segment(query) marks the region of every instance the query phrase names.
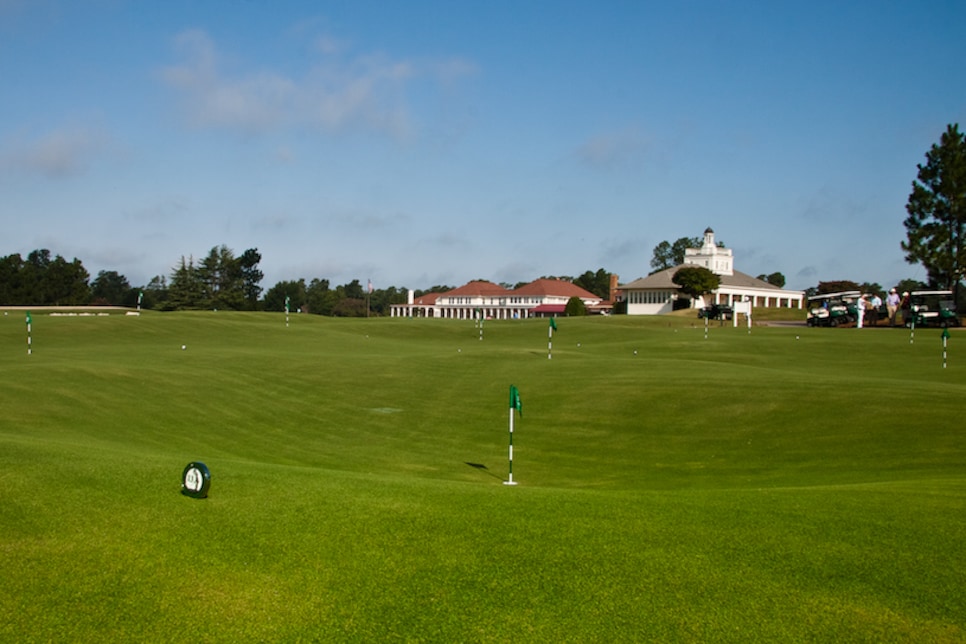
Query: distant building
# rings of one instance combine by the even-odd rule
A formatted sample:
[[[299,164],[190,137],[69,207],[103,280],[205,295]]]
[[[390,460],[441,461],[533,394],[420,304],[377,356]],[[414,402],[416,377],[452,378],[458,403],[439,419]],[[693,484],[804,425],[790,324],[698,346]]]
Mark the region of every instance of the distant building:
[[[488,319],[516,319],[563,314],[568,300],[573,296],[579,297],[590,311],[600,311],[603,299],[568,281],[542,278],[512,290],[488,281],[473,281],[447,292],[428,294],[417,299],[411,290],[406,304],[391,304],[390,311],[391,317],[419,317],[461,319],[475,319],[482,315]]]
[[[681,296],[679,286],[673,282],[673,277],[682,267],[691,265],[705,267],[721,277],[720,287],[706,298],[700,297],[690,303],[691,308],[699,308],[713,304],[733,305],[737,302],[750,301],[753,307],[773,308],[777,307],[802,309],[804,298],[803,291],[786,290],[741,272],[734,270],[733,250],[715,245],[713,229],[709,228],[705,230],[702,246],[697,249],[685,249],[684,264],[657,272],[618,287],[627,305],[627,315],[655,315],[669,313],[676,308],[675,304]]]

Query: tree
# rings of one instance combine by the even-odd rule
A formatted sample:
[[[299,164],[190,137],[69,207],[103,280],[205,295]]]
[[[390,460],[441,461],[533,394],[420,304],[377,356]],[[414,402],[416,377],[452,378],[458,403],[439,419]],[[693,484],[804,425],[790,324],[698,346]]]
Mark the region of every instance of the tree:
[[[331,315],[337,302],[337,297],[335,292],[330,289],[330,284],[328,279],[322,279],[314,278],[305,290],[305,300],[308,312],[312,314],[323,315]]]
[[[681,237],[672,244],[664,240],[654,248],[653,257],[650,264],[655,272],[683,264],[686,249],[693,248],[700,248],[703,242],[702,238],[698,237]]]
[[[859,284],[850,280],[838,280],[834,281],[827,281],[819,282],[814,294],[819,295],[849,291],[857,291],[861,290]]]
[[[672,281],[680,287],[682,291],[693,299],[715,291],[720,285],[720,277],[708,269],[700,266],[684,266],[677,270],[672,279]]]
[[[235,257],[233,251],[224,245],[213,247],[198,268],[198,276],[203,288],[203,308],[238,310],[244,308],[245,298],[242,269],[239,261]]]
[[[142,308],[153,309],[166,309],[169,293],[166,276],[160,275],[152,278],[148,284],[140,290],[144,293],[142,304]]]
[[[586,306],[582,299],[576,296],[573,296],[569,298],[565,308],[565,315],[569,317],[578,316],[583,316],[587,315],[587,311]]]
[[[900,245],[906,253],[906,262],[919,263],[926,269],[930,283],[952,290],[958,291],[966,270],[966,139],[956,124],[947,126],[946,132],[941,135],[939,145],[934,144],[926,154],[926,163],[917,165],[918,173],[906,206],[908,216],[904,221],[908,238]]]
[[[289,311],[299,311],[306,302],[306,287],[304,279],[300,279],[297,281],[281,281],[267,291],[264,300],[265,311],[285,311],[285,305],[286,297],[289,297]]]
[[[780,272],[774,272],[768,275],[762,274],[757,276],[757,279],[759,279],[780,288],[784,287],[786,283],[786,277]]]
[[[205,286],[191,256],[187,261],[182,255],[180,265],[175,268],[171,274],[167,300],[164,306],[164,310],[198,309],[202,307],[205,293]]]
[[[252,248],[245,251],[238,260],[243,283],[242,290],[249,310],[256,310],[258,305],[258,300],[262,290],[260,283],[264,276],[263,272],[258,269],[258,265],[262,258],[256,249]]]
[[[115,271],[107,271],[101,270],[91,284],[91,290],[92,300],[94,304],[123,305],[131,290],[131,286],[126,278]]]
[[[611,273],[600,267],[596,272],[587,271],[575,279],[573,283],[605,300],[610,299],[610,283]]]

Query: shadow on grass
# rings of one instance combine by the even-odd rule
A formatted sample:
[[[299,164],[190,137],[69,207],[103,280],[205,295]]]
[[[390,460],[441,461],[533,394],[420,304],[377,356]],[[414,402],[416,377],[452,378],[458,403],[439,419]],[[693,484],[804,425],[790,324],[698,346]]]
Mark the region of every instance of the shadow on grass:
[[[479,463],[465,462],[465,464],[476,469],[483,471],[487,474],[499,480],[503,481],[504,479],[488,470],[487,466]]]

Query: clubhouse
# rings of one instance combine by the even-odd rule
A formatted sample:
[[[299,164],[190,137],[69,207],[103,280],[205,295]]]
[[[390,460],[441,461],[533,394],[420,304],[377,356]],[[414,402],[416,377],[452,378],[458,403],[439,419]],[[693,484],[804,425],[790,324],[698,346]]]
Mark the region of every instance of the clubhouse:
[[[476,319],[482,315],[487,319],[517,319],[563,315],[569,298],[576,296],[582,300],[590,314],[609,314],[615,302],[625,301],[627,315],[655,315],[668,313],[682,306],[699,308],[713,304],[734,305],[740,302],[750,303],[753,308],[763,307],[804,308],[804,295],[802,291],[787,290],[735,270],[732,250],[715,244],[713,229],[707,228],[701,248],[686,249],[684,263],[619,286],[617,276],[612,274],[608,301],[568,281],[542,278],[515,289],[509,289],[486,280],[477,280],[443,293],[429,293],[416,298],[411,290],[406,304],[390,305],[391,316],[455,319]],[[674,274],[683,266],[703,266],[720,276],[720,287],[706,297],[699,297],[685,304],[678,285],[673,282]]]
[[[390,305],[391,317],[414,317],[460,319],[476,319],[482,315],[487,319],[517,319],[563,315],[567,303],[571,297],[581,298],[590,313],[598,313],[611,307],[602,303],[602,298],[570,282],[562,280],[541,278],[512,290],[485,280],[473,281],[447,292],[426,294],[418,298],[410,291],[407,303]]]
[[[672,281],[676,272],[685,266],[702,266],[720,276],[720,286],[706,298],[699,297],[689,303],[690,308],[700,308],[714,304],[734,306],[737,302],[750,302],[753,308],[763,307],[804,308],[804,295],[802,291],[786,290],[734,269],[734,257],[731,249],[715,244],[713,229],[707,227],[701,248],[686,249],[683,264],[638,279],[619,287],[627,306],[627,315],[655,315],[668,313],[677,308],[676,304],[680,297],[680,287]]]

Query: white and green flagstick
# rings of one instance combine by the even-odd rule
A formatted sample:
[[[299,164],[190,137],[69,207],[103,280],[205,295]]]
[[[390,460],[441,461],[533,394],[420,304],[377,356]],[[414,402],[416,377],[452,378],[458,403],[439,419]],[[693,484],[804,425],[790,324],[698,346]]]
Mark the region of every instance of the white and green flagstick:
[[[482,308],[476,310],[479,314],[478,322],[479,332],[479,340],[482,341],[483,339],[484,317],[483,310]]]
[[[942,365],[944,369],[947,367],[947,341],[950,337],[948,329],[944,327],[942,334],[942,344],[943,348],[942,353]]]
[[[513,480],[513,474],[512,470],[513,464],[513,442],[514,420],[514,409],[516,409],[522,418],[522,403],[518,389],[514,385],[510,385],[509,394],[509,479],[503,483],[506,485],[517,485]]]
[[[31,315],[29,311],[27,311],[26,314],[27,343],[27,354],[30,355],[32,354],[32,340],[31,335],[32,319]]]
[[[553,333],[557,328],[555,319],[552,315],[549,319],[548,336],[548,359],[552,359],[552,343]]]
[[[139,314],[141,312],[141,308],[143,296],[143,291],[139,291],[139,293],[137,301],[137,310]]]
[[[290,300],[289,296],[286,296],[285,301],[285,315],[286,327],[290,326],[289,325],[289,314]]]

